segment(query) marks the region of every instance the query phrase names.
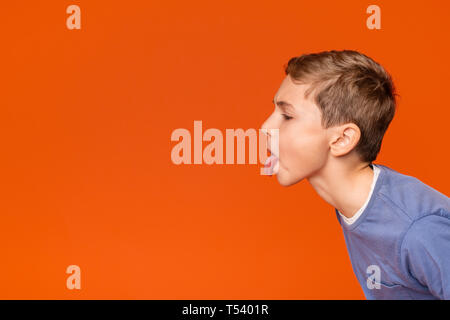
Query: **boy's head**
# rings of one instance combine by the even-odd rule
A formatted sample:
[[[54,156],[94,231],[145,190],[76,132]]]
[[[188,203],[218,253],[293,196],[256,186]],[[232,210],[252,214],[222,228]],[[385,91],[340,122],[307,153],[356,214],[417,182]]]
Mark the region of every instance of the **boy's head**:
[[[396,105],[396,95],[394,85],[390,76],[381,66],[370,58],[356,51],[346,50],[342,51],[329,51],[304,55],[290,59],[285,68],[286,76],[274,98],[275,110],[264,123],[263,129],[279,129],[279,148],[277,178],[282,185],[290,185],[314,175],[331,162],[344,161],[350,165],[361,163],[370,163],[375,160],[379,152],[384,134],[394,116]]]

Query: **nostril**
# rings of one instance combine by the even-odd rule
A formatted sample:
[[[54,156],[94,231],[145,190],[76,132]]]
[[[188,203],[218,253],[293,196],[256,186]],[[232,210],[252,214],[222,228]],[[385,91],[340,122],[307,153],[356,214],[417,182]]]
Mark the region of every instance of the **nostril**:
[[[263,127],[262,129],[261,127],[261,132],[266,135],[270,137],[270,134],[268,129]]]

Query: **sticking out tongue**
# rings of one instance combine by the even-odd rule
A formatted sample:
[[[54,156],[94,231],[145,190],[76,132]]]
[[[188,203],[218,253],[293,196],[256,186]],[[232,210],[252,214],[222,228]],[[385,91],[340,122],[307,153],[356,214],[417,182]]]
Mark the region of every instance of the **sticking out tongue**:
[[[275,155],[270,155],[272,156],[268,157],[265,163],[264,167],[264,171],[265,175],[272,175],[277,174],[279,166],[278,159]]]

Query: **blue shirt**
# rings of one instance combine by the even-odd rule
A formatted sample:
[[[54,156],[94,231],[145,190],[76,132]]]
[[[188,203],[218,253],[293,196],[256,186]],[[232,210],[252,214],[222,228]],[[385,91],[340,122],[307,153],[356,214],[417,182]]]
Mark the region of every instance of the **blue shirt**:
[[[334,209],[342,228],[353,269],[367,299],[450,299],[450,199],[445,195],[430,187],[413,177],[402,174],[385,166],[376,164],[380,172],[367,206],[357,220],[351,224],[341,221],[338,211]]]

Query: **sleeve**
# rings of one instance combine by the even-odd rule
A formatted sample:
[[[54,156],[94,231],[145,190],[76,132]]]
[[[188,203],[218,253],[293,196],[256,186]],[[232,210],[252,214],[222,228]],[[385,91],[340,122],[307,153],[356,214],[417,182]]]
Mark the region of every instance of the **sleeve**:
[[[450,215],[445,215],[433,214],[421,218],[415,221],[405,235],[402,245],[402,255],[405,260],[405,264],[411,275],[420,283],[424,286],[436,297],[440,299],[450,299]]]

